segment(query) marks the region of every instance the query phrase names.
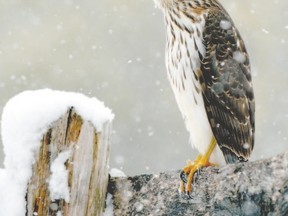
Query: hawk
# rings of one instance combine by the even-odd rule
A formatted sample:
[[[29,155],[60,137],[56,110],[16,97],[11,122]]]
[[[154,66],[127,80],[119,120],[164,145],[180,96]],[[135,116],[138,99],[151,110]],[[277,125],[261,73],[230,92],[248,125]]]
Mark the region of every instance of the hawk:
[[[244,43],[229,14],[217,0],[154,0],[157,6],[161,8],[164,13],[167,33],[166,54],[166,63],[168,78],[172,87],[179,108],[185,121],[186,127],[190,134],[190,139],[192,146],[196,147],[200,153],[194,162],[188,162],[181,173],[182,179],[182,190],[190,194],[192,190],[192,181],[194,174],[199,168],[213,164],[220,164],[242,162],[247,161],[253,149],[255,128],[254,124],[255,106],[249,59]]]

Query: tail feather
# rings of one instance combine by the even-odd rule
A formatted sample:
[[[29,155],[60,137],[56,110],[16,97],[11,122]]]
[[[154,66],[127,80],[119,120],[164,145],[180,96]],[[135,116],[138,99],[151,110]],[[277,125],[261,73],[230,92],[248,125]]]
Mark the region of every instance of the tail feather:
[[[223,153],[226,163],[229,164],[240,162],[246,162],[249,160],[246,160],[242,157],[240,155],[240,157],[234,153],[234,152],[227,148],[223,147],[221,149]]]

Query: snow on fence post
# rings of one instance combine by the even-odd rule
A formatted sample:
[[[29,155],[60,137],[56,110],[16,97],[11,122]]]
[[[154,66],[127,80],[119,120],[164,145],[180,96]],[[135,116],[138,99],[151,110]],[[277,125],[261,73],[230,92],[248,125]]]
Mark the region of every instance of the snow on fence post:
[[[110,123],[104,123],[102,132],[97,132],[92,124],[82,119],[72,107],[61,118],[52,124],[51,128],[47,131],[43,137],[36,161],[33,165],[33,174],[29,183],[27,193],[27,215],[57,215],[57,212],[62,212],[62,216],[85,215],[101,215],[104,208],[108,178],[109,138]],[[66,185],[65,178],[68,177],[68,185]],[[63,193],[66,187],[68,194]],[[69,187],[70,189],[70,198],[69,195]],[[66,169],[68,171],[65,176]]]
[[[78,93],[55,91],[48,89],[25,91],[11,98],[4,107],[1,122],[1,132],[4,149],[4,169],[0,168],[0,215],[18,216],[31,215],[44,216],[48,215],[63,216],[80,216],[101,215],[104,209],[108,182],[108,168],[110,145],[110,133],[111,123],[114,117],[113,113],[100,101],[95,98],[90,98]]]

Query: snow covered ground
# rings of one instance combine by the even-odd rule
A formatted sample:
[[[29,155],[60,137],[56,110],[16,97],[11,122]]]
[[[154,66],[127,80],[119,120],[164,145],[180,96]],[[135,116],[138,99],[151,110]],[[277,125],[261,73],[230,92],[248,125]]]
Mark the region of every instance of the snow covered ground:
[[[55,91],[47,89],[32,91],[26,91],[19,94],[9,100],[3,110],[1,126],[2,140],[4,147],[5,158],[4,161],[5,168],[0,170],[0,215],[11,216],[25,216],[25,197],[27,184],[32,174],[32,165],[35,160],[34,156],[39,149],[40,140],[51,124],[65,114],[69,108],[73,106],[78,114],[85,120],[91,122],[97,130],[101,132],[103,123],[112,121],[114,114],[97,99],[87,97],[82,94],[60,91]],[[52,163],[51,170],[52,174],[48,184],[52,199],[57,199],[62,198],[69,202],[68,174],[65,168],[64,164],[70,154],[69,150],[61,153]]]

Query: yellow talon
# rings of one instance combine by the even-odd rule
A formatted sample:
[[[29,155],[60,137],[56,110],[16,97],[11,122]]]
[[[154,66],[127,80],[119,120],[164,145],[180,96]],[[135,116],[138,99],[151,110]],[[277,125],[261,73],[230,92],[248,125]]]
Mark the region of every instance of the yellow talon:
[[[184,180],[181,181],[181,183],[180,188],[181,192],[185,192],[189,194],[191,193],[192,189],[192,183],[195,172],[199,169],[203,167],[213,166],[217,165],[209,162],[209,159],[217,143],[215,137],[213,136],[210,142],[208,149],[203,156],[199,154],[195,160],[196,161],[187,161],[187,165],[183,168],[183,172],[187,175],[188,175],[186,184]]]

